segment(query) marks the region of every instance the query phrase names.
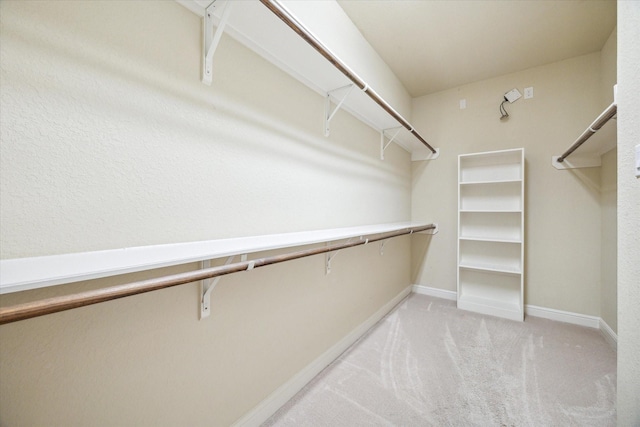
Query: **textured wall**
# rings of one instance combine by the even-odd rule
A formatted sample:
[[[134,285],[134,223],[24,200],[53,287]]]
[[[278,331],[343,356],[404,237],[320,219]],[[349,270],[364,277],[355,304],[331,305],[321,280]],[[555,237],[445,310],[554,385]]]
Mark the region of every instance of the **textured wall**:
[[[617,332],[617,216],[617,149],[613,149],[602,156],[601,179],[601,238],[602,242],[601,259],[601,299],[600,316],[614,332]]]
[[[640,50],[637,45],[640,38],[640,3],[621,1],[618,5],[618,130],[618,338],[618,424],[622,426],[640,426],[640,312],[638,306],[640,296],[640,180],[634,176],[634,150],[636,145],[640,144],[640,81],[638,73],[640,69]]]
[[[3,7],[2,80],[2,153],[1,257],[8,258],[100,249],[387,222],[407,219],[410,204],[407,153],[394,147],[385,162],[379,160],[379,134],[342,113],[337,116],[329,140],[322,135],[323,99],[232,41],[224,39],[215,58],[215,80],[211,88],[200,83],[200,19],[178,5],[160,5],[152,20],[146,17],[154,7],[139,1],[119,8],[106,2],[62,3],[58,6],[30,2],[19,6],[9,2]]]
[[[425,260],[414,254],[414,277],[416,283],[449,290],[456,290],[457,154],[524,147],[526,160],[525,207],[525,304],[529,304],[598,316],[600,309],[600,168],[557,170],[551,166],[551,157],[562,153],[600,112],[600,55],[595,53],[548,65],[538,67],[415,99],[413,114],[415,125],[427,130],[426,137],[442,149],[440,158],[433,162],[417,162],[412,165],[412,211],[414,218],[432,215],[439,218],[442,230]],[[505,107],[511,116],[507,121],[500,121],[499,105],[505,92],[515,87],[521,91],[528,86],[534,86],[534,99],[521,99]],[[459,110],[459,99],[467,99],[467,109]]]
[[[232,40],[224,37],[215,56],[213,88],[199,83],[201,20],[175,2],[43,2],[1,1],[0,6],[1,127],[0,232],[2,258],[10,258],[194,240],[403,221],[410,218],[410,173],[408,153],[390,146],[384,162],[379,160],[379,135],[342,111],[334,117],[330,139],[322,136],[323,99]],[[333,262],[332,274],[325,276],[323,255],[222,278],[213,294],[211,317],[200,322],[197,283],[21,322],[0,327],[0,425],[230,425],[387,303],[409,284],[409,237],[390,240],[381,258],[376,244],[341,252]],[[1,296],[2,305],[164,274],[162,270]],[[198,266],[188,265],[168,271],[192,269]]]
[[[601,181],[600,189],[601,193],[601,298],[600,317],[617,333],[617,150],[612,150],[602,156]],[[617,30],[615,28],[601,51],[601,99],[600,103],[602,110],[610,105],[614,99],[613,87],[617,82]],[[612,121],[607,127],[617,126],[617,121]]]

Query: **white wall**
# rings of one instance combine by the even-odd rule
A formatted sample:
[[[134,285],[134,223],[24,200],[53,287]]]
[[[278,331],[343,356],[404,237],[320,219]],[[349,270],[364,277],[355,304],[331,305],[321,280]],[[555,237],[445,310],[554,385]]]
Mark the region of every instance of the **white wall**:
[[[640,2],[620,1],[618,5],[618,140],[618,222],[618,350],[617,417],[618,425],[625,426],[640,425],[640,311],[637,306],[640,300],[640,180],[634,176],[634,150],[636,145],[640,144],[640,79],[638,73],[640,66],[640,50],[637,45],[640,38]]]
[[[600,316],[614,332],[617,332],[617,178],[617,149],[613,149],[602,156],[601,177],[601,240],[602,244],[601,255],[601,273]]]
[[[379,135],[344,112],[336,114],[329,139],[322,137],[323,98],[225,36],[215,55],[213,87],[200,84],[201,20],[176,2],[47,1],[39,2],[1,1],[0,6],[1,127],[0,236],[2,259],[184,241],[402,221],[410,219],[410,178],[408,153],[393,145],[379,161]],[[20,322],[0,327],[0,425],[230,425],[409,286],[409,237],[390,240],[381,258],[376,244],[340,252],[328,277],[324,273],[324,256],[314,257],[223,278],[214,292],[211,318],[199,322],[198,283]],[[1,296],[3,305],[196,268],[187,266]]]
[[[175,4],[158,7],[163,20],[141,18],[150,6],[131,4],[122,12],[113,12],[107,2],[94,5],[69,3],[71,12],[46,14],[35,7],[10,5],[6,6],[3,32],[2,226],[2,257],[7,258],[107,248],[385,222],[406,219],[410,203],[406,153],[396,149],[386,162],[378,160],[379,134],[358,124],[353,131],[350,116],[339,115],[329,140],[322,136],[323,99],[295,82],[275,68],[253,59],[253,54],[231,42],[223,43],[215,59],[216,78],[212,89],[199,83],[200,25],[197,18]],[[94,16],[92,7],[107,15],[102,20]],[[124,17],[108,20],[111,13],[123,13]],[[20,16],[13,16],[14,8],[20,9]]]
[[[414,99],[413,123],[426,131],[426,137],[442,149],[438,161],[412,163],[412,214],[414,218],[439,217],[441,231],[431,246],[428,255],[414,254],[412,262],[415,283],[456,291],[457,158],[459,154],[521,147],[525,148],[526,165],[525,204],[525,304],[533,305],[598,316],[600,311],[600,168],[579,169],[560,171],[551,166],[551,157],[562,153],[602,110],[600,106],[600,54],[594,53]],[[505,92],[515,87],[521,91],[528,86],[534,86],[534,98],[505,105],[511,117],[506,121],[500,121],[499,105]],[[459,99],[467,99],[467,109],[459,109]]]
[[[405,118],[409,118],[411,111],[411,97],[394,73],[367,41],[347,15],[337,1],[320,0],[290,1],[282,2],[315,36],[353,71]]]
[[[614,148],[602,156],[601,179],[600,187],[601,199],[601,295],[600,316],[615,333],[617,329],[617,196],[617,152]],[[614,101],[614,94],[613,87],[617,82],[617,28],[612,33],[600,52],[601,64],[601,98],[600,105],[603,110]],[[606,128],[617,129],[617,121],[611,121]],[[611,137],[616,138],[615,133],[610,131]]]

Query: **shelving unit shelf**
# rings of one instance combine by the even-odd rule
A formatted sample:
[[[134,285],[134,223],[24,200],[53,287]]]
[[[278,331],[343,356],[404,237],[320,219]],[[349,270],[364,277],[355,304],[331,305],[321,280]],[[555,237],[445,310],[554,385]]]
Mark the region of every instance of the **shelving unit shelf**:
[[[460,155],[458,159],[458,242],[457,307],[462,309],[519,321],[524,321],[523,286],[524,254],[524,148]]]

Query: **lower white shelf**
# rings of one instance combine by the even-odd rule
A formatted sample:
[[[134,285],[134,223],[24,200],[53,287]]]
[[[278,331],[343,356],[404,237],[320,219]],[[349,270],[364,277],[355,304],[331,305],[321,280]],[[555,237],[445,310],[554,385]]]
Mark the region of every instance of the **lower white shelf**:
[[[522,322],[524,318],[524,313],[521,304],[516,302],[499,300],[467,295],[464,294],[458,297],[457,306],[460,309],[481,313],[482,314],[496,316]]]
[[[145,246],[46,256],[0,260],[0,294],[15,292],[123,274],[212,259],[252,253],[341,240],[361,236],[396,231],[406,228],[420,227],[428,223],[404,222],[397,223],[275,234],[192,242]]]
[[[479,271],[510,275],[519,275],[523,273],[520,270],[520,269],[514,267],[497,265],[493,264],[465,264],[461,263],[459,266],[461,269]]]
[[[476,269],[467,269],[460,267],[458,275],[458,308],[520,321],[524,320],[522,289],[522,275]]]

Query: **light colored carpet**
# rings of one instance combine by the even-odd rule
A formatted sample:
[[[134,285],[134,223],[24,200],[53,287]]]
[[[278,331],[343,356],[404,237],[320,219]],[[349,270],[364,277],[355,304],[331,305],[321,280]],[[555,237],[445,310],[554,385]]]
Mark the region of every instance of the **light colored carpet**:
[[[597,330],[531,317],[522,323],[485,316],[456,309],[455,302],[412,294],[266,422],[264,426],[594,426],[613,426],[616,422],[615,402],[616,390],[616,354]]]

